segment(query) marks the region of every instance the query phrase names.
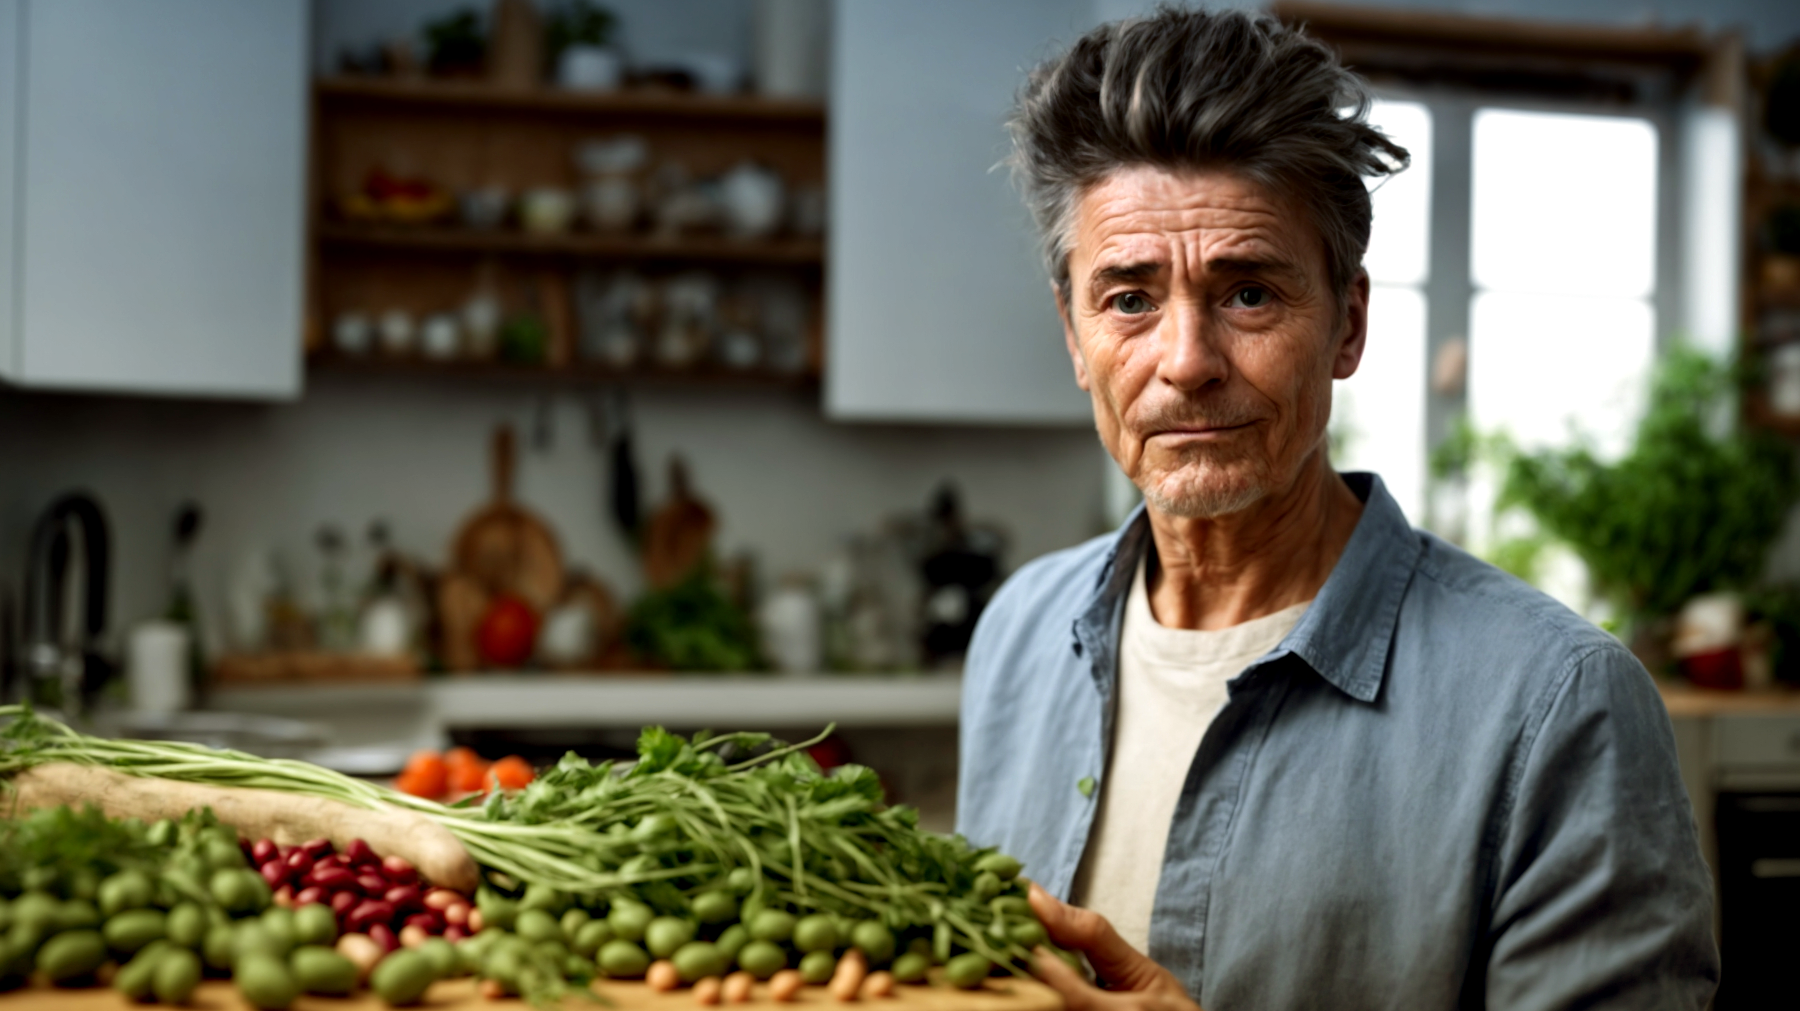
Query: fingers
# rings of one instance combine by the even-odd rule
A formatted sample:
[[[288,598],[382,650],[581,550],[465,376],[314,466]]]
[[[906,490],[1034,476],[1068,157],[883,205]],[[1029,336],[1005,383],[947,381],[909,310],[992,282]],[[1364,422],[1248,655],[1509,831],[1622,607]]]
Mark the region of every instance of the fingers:
[[[1097,913],[1061,902],[1033,882],[1028,893],[1028,900],[1053,942],[1064,948],[1083,952],[1100,977],[1116,989],[1143,990],[1160,981],[1167,972],[1123,939],[1106,919]]]
[[[1103,1011],[1109,995],[1095,987],[1054,953],[1041,946],[1033,951],[1032,966],[1034,974],[1062,997],[1065,1011]]]

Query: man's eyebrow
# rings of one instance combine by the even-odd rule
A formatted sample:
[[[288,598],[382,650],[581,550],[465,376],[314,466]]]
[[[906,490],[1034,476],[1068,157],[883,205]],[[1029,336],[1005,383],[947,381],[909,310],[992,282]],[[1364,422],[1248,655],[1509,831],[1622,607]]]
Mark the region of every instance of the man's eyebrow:
[[[1222,257],[1206,260],[1206,268],[1212,272],[1240,275],[1271,274],[1297,274],[1299,270],[1297,266],[1282,258],[1262,259],[1242,257]]]
[[[1155,261],[1143,261],[1108,266],[1096,270],[1090,278],[1090,288],[1096,288],[1115,283],[1141,283],[1155,277],[1166,270],[1166,264]]]

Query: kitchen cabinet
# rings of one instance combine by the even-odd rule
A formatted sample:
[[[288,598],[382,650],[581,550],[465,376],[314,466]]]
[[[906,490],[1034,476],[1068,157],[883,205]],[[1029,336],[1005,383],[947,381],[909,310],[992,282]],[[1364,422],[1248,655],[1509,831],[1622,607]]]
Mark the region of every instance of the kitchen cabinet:
[[[160,0],[0,0],[0,222],[0,378],[26,388],[276,399],[298,394],[300,385],[305,190],[307,7],[305,0]]]
[[[830,164],[832,229],[828,261],[826,410],[840,420],[1052,424],[1091,424],[1089,401],[1076,387],[1030,219],[1000,162],[1008,151],[1004,122],[1027,68],[1096,23],[1093,0],[996,0],[975,5],[957,0],[910,0],[904,4],[851,0],[837,5]]]

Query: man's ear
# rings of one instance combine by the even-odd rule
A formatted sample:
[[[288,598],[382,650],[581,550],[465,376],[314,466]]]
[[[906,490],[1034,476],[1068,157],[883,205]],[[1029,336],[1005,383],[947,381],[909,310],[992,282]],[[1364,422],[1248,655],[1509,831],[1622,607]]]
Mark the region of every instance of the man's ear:
[[[1073,323],[1069,304],[1068,287],[1053,280],[1050,285],[1064,332],[1066,348],[1071,358],[1077,384],[1084,391],[1091,389],[1085,361]]]
[[[1370,285],[1366,271],[1359,271],[1358,276],[1343,296],[1343,335],[1335,351],[1333,363],[1333,379],[1349,379],[1357,370],[1366,347]]]

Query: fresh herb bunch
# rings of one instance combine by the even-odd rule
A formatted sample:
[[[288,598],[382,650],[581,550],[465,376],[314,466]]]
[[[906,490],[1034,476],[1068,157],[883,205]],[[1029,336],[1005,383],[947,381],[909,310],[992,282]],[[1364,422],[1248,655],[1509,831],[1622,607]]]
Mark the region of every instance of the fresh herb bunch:
[[[743,611],[719,589],[709,566],[702,565],[682,581],[670,587],[645,593],[630,609],[624,634],[627,645],[641,658],[682,671],[746,671],[760,668],[760,655],[754,627]]]
[[[976,952],[1001,965],[1027,965],[1030,950],[1007,934],[1012,921],[1022,921],[1023,883],[1016,881],[1017,862],[960,838],[920,831],[916,809],[886,804],[879,777],[867,767],[846,764],[824,774],[803,750],[820,739],[787,747],[763,734],[695,735],[691,740],[652,726],[640,735],[637,761],[621,768],[607,762],[594,765],[571,753],[517,795],[491,795],[485,810],[489,819],[510,824],[585,829],[592,835],[584,853],[567,855],[592,874],[550,883],[540,874],[526,879],[596,901],[627,897],[666,915],[687,915],[698,897],[719,891],[737,896],[751,913],[765,908],[876,920],[898,934],[928,937],[943,959],[955,948]]]
[[[1714,435],[1713,423],[1727,412],[1735,384],[1733,371],[1697,350],[1678,346],[1663,357],[1653,377],[1647,409],[1627,456],[1612,465],[1598,461],[1587,447],[1511,454],[1498,506],[1526,508],[1549,534],[1569,544],[1587,565],[1599,588],[1637,614],[1651,617],[1675,612],[1692,596],[1713,590],[1746,588],[1755,577],[1795,498],[1797,487],[1793,448],[1768,432],[1736,430]]]

